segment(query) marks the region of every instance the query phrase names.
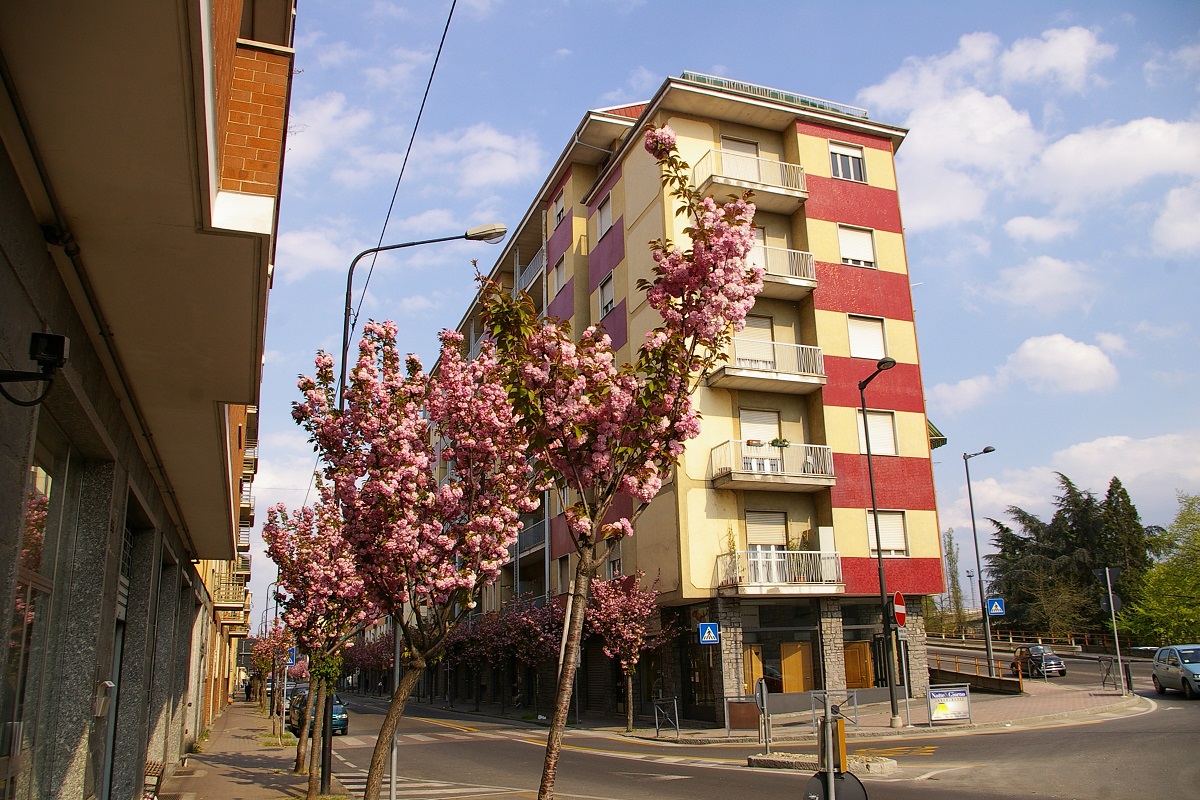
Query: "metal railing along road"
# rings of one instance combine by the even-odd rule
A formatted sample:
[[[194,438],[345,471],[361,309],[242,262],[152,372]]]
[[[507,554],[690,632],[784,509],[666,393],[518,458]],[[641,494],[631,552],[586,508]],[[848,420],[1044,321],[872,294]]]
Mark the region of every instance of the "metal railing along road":
[[[834,478],[832,451],[828,446],[790,444],[785,447],[773,446],[765,442],[731,440],[714,447],[710,454],[711,474],[716,477],[734,472],[758,473],[800,478],[808,477]]]
[[[783,374],[825,377],[822,351],[820,347],[773,342],[735,337],[732,341],[730,351],[730,364],[735,367],[776,372]]]
[[[807,192],[804,168],[799,165],[742,154],[713,149],[700,158],[692,171],[692,181],[697,186],[703,186],[705,182],[713,178],[754,183],[770,187],[777,187],[792,191]]]
[[[991,675],[988,668],[988,661],[986,657],[972,656],[957,654],[943,654],[935,652],[928,652],[928,664],[930,668],[949,671],[961,674],[968,674],[987,677]],[[1000,658],[995,658],[995,675],[1003,676],[1007,670],[1008,665]]]
[[[782,585],[797,584],[839,584],[843,583],[840,552],[797,551],[793,550],[743,550],[720,554],[717,559],[718,586],[725,587],[752,584]]]

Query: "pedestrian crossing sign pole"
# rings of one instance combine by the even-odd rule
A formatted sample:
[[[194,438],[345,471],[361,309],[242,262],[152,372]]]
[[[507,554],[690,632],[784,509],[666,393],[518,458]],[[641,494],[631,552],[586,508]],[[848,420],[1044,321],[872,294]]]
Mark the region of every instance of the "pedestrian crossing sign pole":
[[[700,644],[719,644],[720,640],[719,623],[708,622],[698,623],[699,629],[699,640]]]

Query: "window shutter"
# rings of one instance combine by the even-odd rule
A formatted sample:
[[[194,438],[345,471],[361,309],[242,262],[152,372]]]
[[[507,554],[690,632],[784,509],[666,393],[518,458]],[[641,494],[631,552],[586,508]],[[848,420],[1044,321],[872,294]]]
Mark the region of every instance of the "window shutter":
[[[786,545],[787,521],[786,512],[771,512],[746,510],[747,537],[749,545]]]
[[[850,352],[851,357],[878,359],[883,358],[886,354],[883,320],[876,318],[849,316],[848,321]]]
[[[906,553],[906,541],[903,511],[879,511],[879,525],[882,536],[883,552]],[[872,551],[877,551],[874,515],[869,508],[866,512],[869,542]]]
[[[778,412],[747,409],[741,409],[740,413],[741,423],[742,441],[759,440],[765,445],[780,436],[780,424]]]
[[[871,453],[877,455],[897,455],[894,413],[889,411],[867,411],[867,423],[870,427]],[[864,432],[862,411],[858,410],[858,426],[860,453],[866,453],[866,441]]]
[[[830,151],[836,154],[859,158],[863,158],[863,149],[860,147],[849,146],[831,142],[830,145]]]
[[[868,265],[874,265],[875,257],[871,232],[866,230],[844,227],[840,226],[838,230],[842,261],[862,262]]]
[[[774,369],[775,365],[773,342],[773,329],[771,317],[747,315],[744,329],[737,333],[734,348],[736,365],[753,368]]]

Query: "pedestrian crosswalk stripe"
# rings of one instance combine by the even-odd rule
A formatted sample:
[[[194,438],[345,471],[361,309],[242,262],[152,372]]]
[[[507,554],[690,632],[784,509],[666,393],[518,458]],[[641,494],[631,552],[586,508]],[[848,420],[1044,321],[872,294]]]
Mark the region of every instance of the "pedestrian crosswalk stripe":
[[[481,791],[486,791],[490,797],[499,794],[512,794],[518,791],[514,789],[459,784],[436,781],[426,781],[398,778],[396,796],[410,798],[445,798],[477,796]],[[355,797],[361,797],[364,793],[367,781],[367,773],[335,774],[339,783]],[[390,778],[385,775],[382,782],[385,792],[390,786]]]

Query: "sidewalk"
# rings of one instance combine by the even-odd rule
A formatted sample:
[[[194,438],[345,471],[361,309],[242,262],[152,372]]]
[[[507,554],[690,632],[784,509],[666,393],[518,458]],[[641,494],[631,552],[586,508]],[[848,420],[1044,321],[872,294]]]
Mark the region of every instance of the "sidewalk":
[[[235,701],[212,725],[208,741],[203,744],[203,752],[191,755],[163,784],[158,795],[159,800],[281,800],[285,798],[304,798],[307,793],[308,775],[294,775],[295,746],[276,747],[263,745],[259,736],[271,733],[271,720],[260,712],[256,702]],[[349,796],[334,777],[331,794]]]

